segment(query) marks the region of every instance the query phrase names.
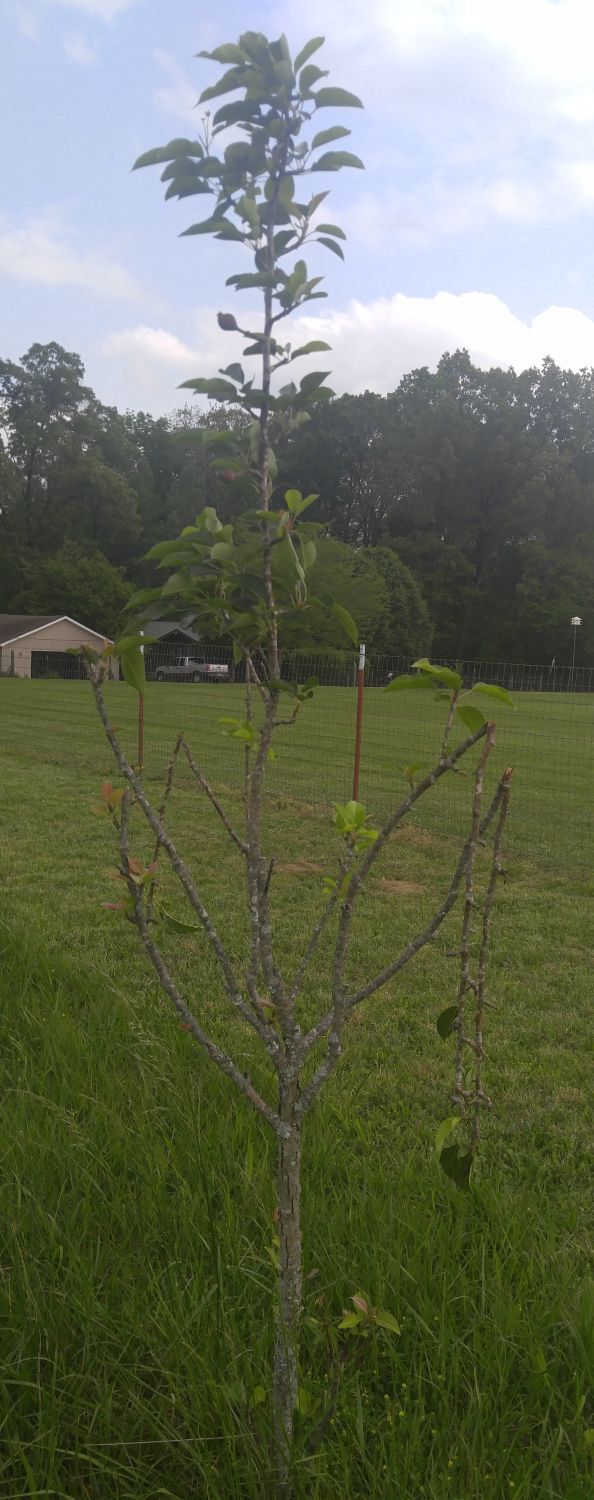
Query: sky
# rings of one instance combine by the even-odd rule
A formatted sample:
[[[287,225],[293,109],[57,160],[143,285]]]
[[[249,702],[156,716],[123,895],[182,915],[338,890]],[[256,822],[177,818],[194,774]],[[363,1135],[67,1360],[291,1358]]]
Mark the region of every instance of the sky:
[[[330,80],[361,95],[366,111],[324,113],[323,125],[345,120],[354,133],[347,146],[365,159],[366,170],[330,176],[324,215],[347,230],[346,264],[318,248],[307,258],[314,272],[327,275],[328,300],[292,328],[292,339],[317,336],[331,343],[332,386],[337,391],[394,390],[403,374],[420,365],[435,366],[442,352],[465,346],[477,364],[524,368],[550,355],[564,367],[594,366],[594,4],[589,0],[282,0],[167,0],[0,0],[1,114],[4,143],[0,205],[1,357],[18,359],[33,342],[55,340],[83,356],[88,380],[104,402],[161,415],[185,402],[178,383],[227,363],[239,352],[215,324],[218,309],[238,311],[238,298],[223,285],[227,274],[249,268],[235,247],[178,235],[198,214],[193,200],[165,204],[157,170],[129,174],[139,153],[179,135],[197,135],[197,97],[218,71],[195,54],[254,28],[274,37],[285,31],[294,53],[309,36],[325,34],[328,43],[315,60],[330,70]]]

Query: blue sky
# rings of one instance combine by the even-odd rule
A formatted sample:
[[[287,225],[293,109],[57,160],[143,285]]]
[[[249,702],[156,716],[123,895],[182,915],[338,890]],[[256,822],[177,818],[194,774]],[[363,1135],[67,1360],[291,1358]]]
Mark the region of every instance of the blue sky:
[[[216,309],[235,306],[223,279],[238,267],[237,249],[176,237],[196,215],[187,203],[165,204],[157,171],[129,175],[131,162],[142,150],[196,130],[195,100],[216,71],[193,54],[254,27],[275,36],[284,28],[295,51],[309,35],[326,33],[324,62],[334,81],[362,95],[366,113],[351,111],[352,148],[365,159],[367,170],[331,177],[331,216],[349,231],[346,266],[317,250],[330,298],[298,330],[328,338],[335,390],[393,389],[405,370],[435,362],[443,350],[465,345],[479,364],[528,365],[549,354],[566,366],[594,365],[594,286],[592,274],[594,195],[594,0],[246,0],[229,0],[219,7],[197,0],[0,0],[5,152],[0,219],[0,286],[4,356],[18,358],[33,341],[55,339],[82,354],[90,382],[104,401],[160,413],[179,405],[178,382],[229,361],[232,343],[216,330]]]

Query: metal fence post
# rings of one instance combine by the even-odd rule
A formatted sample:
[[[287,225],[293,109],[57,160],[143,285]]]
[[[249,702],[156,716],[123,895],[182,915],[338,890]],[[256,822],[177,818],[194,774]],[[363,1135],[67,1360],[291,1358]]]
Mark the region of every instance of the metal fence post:
[[[352,795],[354,801],[358,801],[360,772],[364,686],[365,658],[366,645],[361,643],[359,654],[359,663],[357,677],[357,709],[356,720],[355,753],[353,775],[353,788]]]
[[[144,721],[145,701],[144,694],[140,694],[138,701],[138,767],[141,773],[144,768]],[[141,645],[141,651],[144,658],[144,645]],[[140,630],[140,635],[143,636],[144,632]]]

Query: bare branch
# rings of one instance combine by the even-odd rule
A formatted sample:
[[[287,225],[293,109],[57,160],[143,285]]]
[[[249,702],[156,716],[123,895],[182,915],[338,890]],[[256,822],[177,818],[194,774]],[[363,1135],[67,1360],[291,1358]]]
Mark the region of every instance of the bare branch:
[[[486,742],[475,772],[471,832],[467,847],[465,870],[465,899],[460,946],[460,978],[457,1001],[457,1014],[454,1026],[456,1037],[455,1079],[453,1103],[464,1107],[464,1048],[468,1043],[465,1034],[465,1011],[466,995],[473,987],[469,969],[472,928],[472,916],[476,906],[474,894],[474,868],[481,831],[481,811],[485,769],[494,741],[494,726],[490,724]]]
[[[441,759],[445,758],[447,754],[452,725],[456,708],[458,696],[458,691],[455,690],[451,695],[441,748]]]
[[[461,742],[446,758],[441,757],[437,765],[413,789],[387,820],[374,843],[368,849],[353,875],[343,904],[336,946],[333,979],[333,1000],[341,991],[348,938],[355,902],[372,866],[384,848],[390,836],[415,804],[443,775],[452,770],[468,750],[496,726],[486,722],[481,728]]]
[[[165,962],[150,933],[143,907],[141,893],[129,870],[129,849],[128,838],[130,799],[130,792],[127,787],[123,796],[120,836],[120,852],[122,868],[134,906],[134,920],[140,934],[146,953],[156,972],[162,988],[172,1001],[185,1026],[208,1056],[225,1076],[232,1080],[240,1091],[277,1134],[281,1133],[280,1117],[256,1090],[249,1077],[240,1071],[232,1060],[208,1035],[199,1024],[183,999],[172,978]]]
[[[481,1110],[491,1104],[483,1090],[482,1067],[484,1056],[483,1028],[485,1007],[488,1003],[485,992],[487,962],[490,940],[492,909],[498,880],[503,875],[502,860],[503,841],[508,814],[513,770],[509,766],[504,773],[500,783],[501,805],[495,837],[490,876],[483,909],[482,934],[476,985],[476,1002],[474,1047],[476,1054],[476,1060],[473,1122],[470,1141],[471,1149],[477,1146],[480,1136]]]
[[[185,737],[181,736],[181,744],[190,768],[200,787],[205,793],[219,817],[231,839],[240,852],[247,856],[248,850],[248,845],[237,833],[233,827],[222,805],[213,791],[208,781],[195,762]]]
[[[488,829],[502,801],[503,788],[501,782],[484,818],[475,832],[474,828],[464,846],[444,900],[428,924],[384,970],[352,995],[338,995],[338,1008],[335,1000],[332,1008],[305,1036],[302,1043],[302,1057],[325,1035],[329,1035],[328,1049],[309,1083],[303,1091],[298,1106],[299,1114],[305,1114],[311,1106],[324,1082],[333,1070],[340,1055],[342,1027],[351,1010],[382,987],[400,972],[416,954],[433,939],[455,902],[467,866],[473,838],[479,839]],[[495,726],[490,725],[490,732],[477,769],[481,768],[481,779],[493,745]]]
[[[100,718],[121,774],[133,791],[137,802],[170,862],[219,962],[228,996],[233,1006],[259,1035],[271,1057],[276,1058],[279,1052],[279,1044],[272,1027],[266,1026],[243,999],[230,957],[194,885],[189,871],[146,796],[139,777],[127,760],[110,722],[101,688],[102,674],[97,673],[87,664],[87,671],[93,690]]]
[[[162,802],[157,816],[160,823],[163,824],[169,799],[172,789],[175,769],[175,765],[182,741],[182,736],[180,732],[176,739],[171,759],[167,768]],[[146,914],[148,923],[152,920],[156,880],[153,879],[148,889]],[[162,840],[157,836],[154,849],[152,863],[157,864]]]
[[[321,937],[340,898],[342,882],[354,858],[354,852],[350,846],[340,865],[337,879],[334,887],[313,930],[307,947],[298,967],[290,991],[290,999],[295,1000],[300,991],[306,971],[314,955]],[[303,1040],[303,1050],[307,1050],[308,1036]]]

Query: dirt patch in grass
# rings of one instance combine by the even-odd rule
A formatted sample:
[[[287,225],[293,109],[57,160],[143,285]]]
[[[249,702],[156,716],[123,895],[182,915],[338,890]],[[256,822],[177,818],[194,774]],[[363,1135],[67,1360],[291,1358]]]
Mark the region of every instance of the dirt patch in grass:
[[[423,885],[418,882],[406,880],[400,880],[385,878],[380,881],[381,889],[390,894],[403,896],[423,894],[425,889]]]
[[[276,872],[283,874],[295,874],[299,875],[320,874],[324,874],[324,866],[307,860],[293,862],[279,863],[276,867]]]

